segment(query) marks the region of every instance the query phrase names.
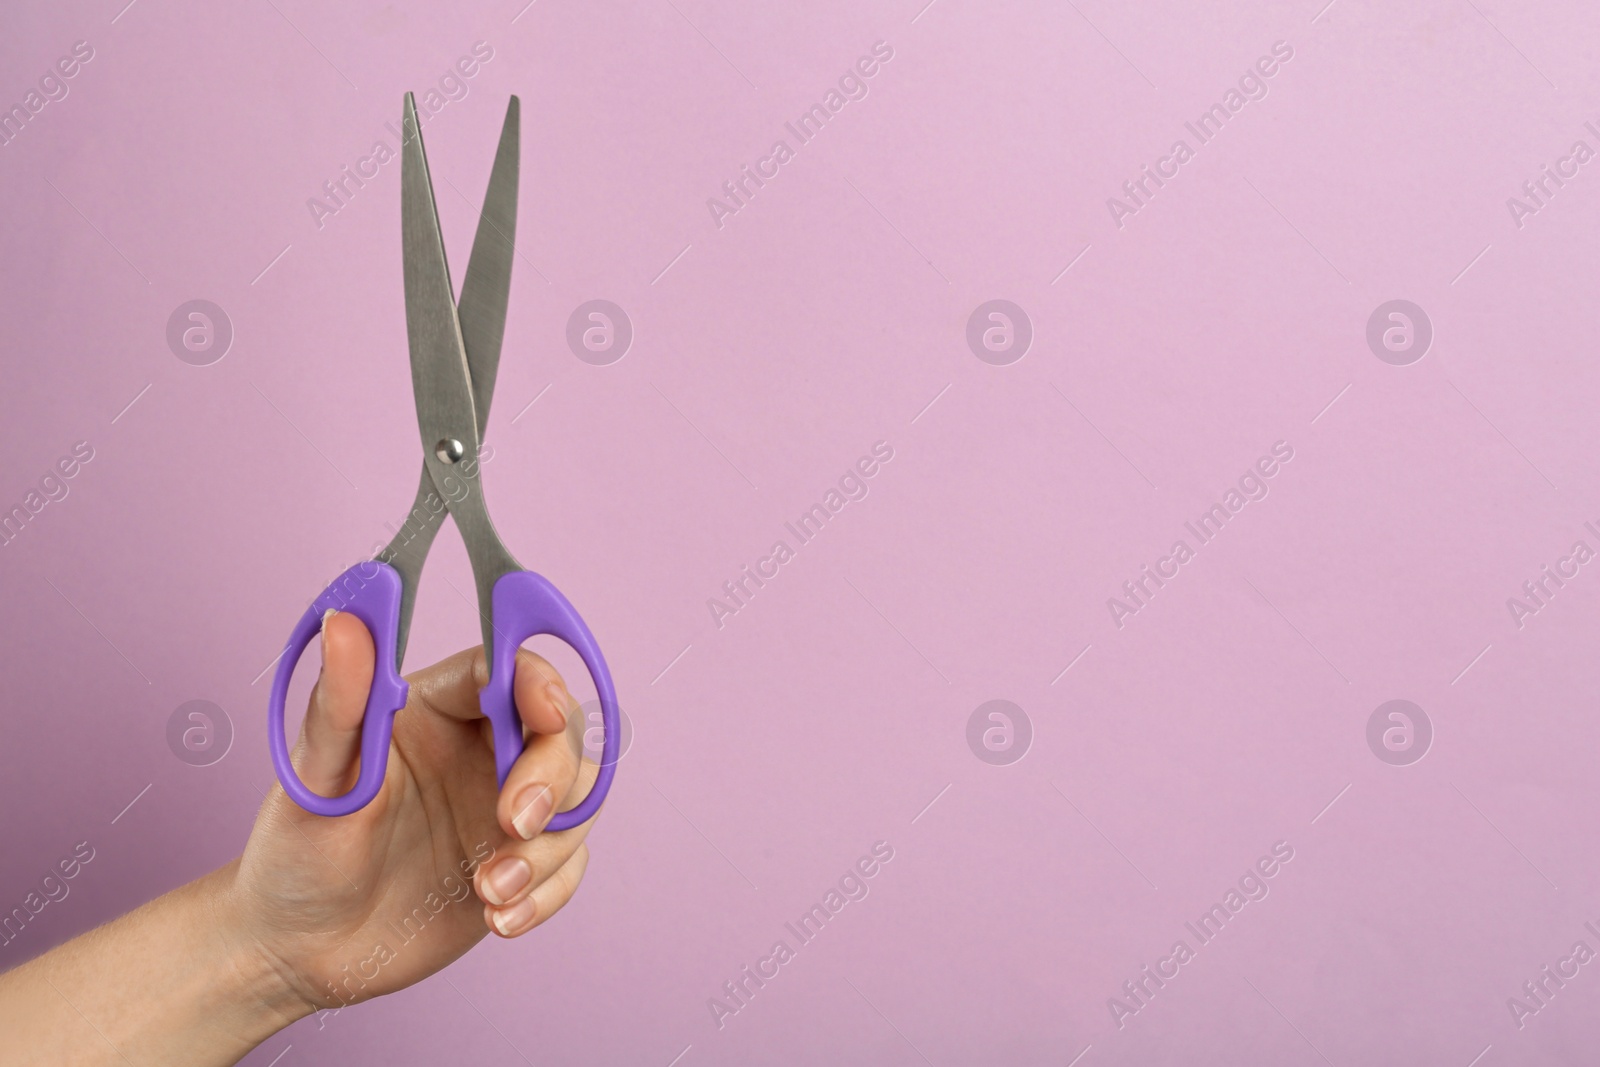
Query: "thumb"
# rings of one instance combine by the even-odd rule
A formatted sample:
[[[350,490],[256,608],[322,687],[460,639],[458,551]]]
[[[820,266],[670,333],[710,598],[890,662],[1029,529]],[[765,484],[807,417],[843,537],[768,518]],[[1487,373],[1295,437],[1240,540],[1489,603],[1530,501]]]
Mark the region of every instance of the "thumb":
[[[305,786],[322,796],[334,796],[346,792],[356,776],[364,711],[375,668],[375,646],[366,625],[356,615],[330,610],[324,617],[322,628],[322,670],[313,690],[292,761]]]

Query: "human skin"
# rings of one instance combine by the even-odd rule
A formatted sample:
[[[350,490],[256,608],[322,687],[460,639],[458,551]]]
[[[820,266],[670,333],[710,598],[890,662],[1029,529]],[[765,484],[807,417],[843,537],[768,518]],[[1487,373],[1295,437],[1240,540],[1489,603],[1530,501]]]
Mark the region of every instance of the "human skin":
[[[528,737],[526,750],[497,790],[490,727],[478,709],[478,691],[488,682],[483,650],[475,647],[411,675],[407,706],[397,715],[382,789],[371,803],[352,815],[329,819],[304,812],[275,784],[260,810],[240,858],[0,976],[0,1065],[233,1064],[270,1035],[315,1011],[342,1007],[407,987],[453,962],[490,932],[513,939],[537,927],[569,901],[587,867],[589,821],[563,832],[542,832],[553,812],[576,806],[592,786],[597,768],[581,757],[581,720],[562,679],[547,660],[519,651],[513,694]],[[350,614],[332,613],[323,622],[323,665],[291,759],[306,786],[323,795],[342,794],[356,781],[362,714],[375,660],[372,640],[364,625]],[[424,931],[408,942],[394,935],[406,919]],[[468,876],[477,899],[462,892]]]

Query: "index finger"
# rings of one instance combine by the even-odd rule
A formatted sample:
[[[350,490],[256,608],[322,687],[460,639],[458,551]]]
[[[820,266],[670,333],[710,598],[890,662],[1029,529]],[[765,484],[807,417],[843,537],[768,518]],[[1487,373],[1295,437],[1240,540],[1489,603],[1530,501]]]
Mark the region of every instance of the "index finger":
[[[481,646],[459,652],[418,674],[408,677],[412,697],[433,712],[450,719],[465,722],[483,718],[478,696],[489,680],[488,664]],[[555,734],[567,728],[569,699],[563,679],[555,667],[542,657],[525,649],[519,649],[516,658],[516,673],[513,683],[514,702],[525,727],[534,733]]]

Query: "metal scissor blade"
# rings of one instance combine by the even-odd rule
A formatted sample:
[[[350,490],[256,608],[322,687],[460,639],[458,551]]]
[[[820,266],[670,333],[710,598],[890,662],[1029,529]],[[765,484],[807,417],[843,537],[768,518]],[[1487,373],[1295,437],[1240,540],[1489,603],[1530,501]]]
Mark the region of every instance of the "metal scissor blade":
[[[511,97],[456,312],[467,354],[478,433],[482,438],[495,385],[509,295],[511,261],[513,257],[518,192],[520,103],[516,96]],[[377,558],[396,567],[402,574],[402,599],[397,639],[397,663],[403,662],[418,583],[429,549],[448,511],[425,461],[419,487],[407,517]]]
[[[464,340],[461,332],[420,128],[417,122],[413,95],[405,94],[404,122],[408,136],[402,150],[402,236],[406,316],[414,392],[424,453],[437,484],[440,473],[433,468],[435,453],[455,453],[446,466],[466,455],[477,456],[479,434]]]
[[[407,327],[415,403],[427,472],[455,520],[472,563],[486,648],[493,645],[493,623],[484,606],[491,604],[494,582],[502,575],[521,568],[500,541],[487,512],[477,468],[480,439],[470,371],[450,279],[426,157],[412,94],[405,94],[404,125],[409,138],[402,148],[402,237]]]
[[[520,139],[520,100],[514,94],[510,99],[458,305],[458,317],[467,352],[479,435],[484,434],[495,384],[507,312],[517,217]]]

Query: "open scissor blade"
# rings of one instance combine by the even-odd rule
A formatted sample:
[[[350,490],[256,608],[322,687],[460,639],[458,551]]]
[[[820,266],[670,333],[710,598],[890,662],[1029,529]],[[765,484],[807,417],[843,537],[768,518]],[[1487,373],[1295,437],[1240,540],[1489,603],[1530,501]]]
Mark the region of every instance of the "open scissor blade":
[[[466,348],[479,434],[484,434],[497,374],[507,312],[517,216],[520,137],[520,98],[511,96],[458,303],[458,317]]]
[[[449,466],[464,455],[477,456],[479,435],[465,346],[458,317],[425,152],[412,94],[406,94],[404,111],[405,143],[402,152],[402,237],[406,317],[414,392],[424,454],[437,485]],[[445,470],[435,469],[435,459],[443,461]],[[439,453],[455,453],[449,459]]]
[[[497,536],[485,505],[477,469],[480,440],[470,369],[451,284],[425,152],[412,94],[406,93],[404,115],[406,139],[402,152],[402,238],[407,326],[415,402],[427,473],[454,519],[472,563],[486,648],[493,644],[493,623],[489,611],[495,582],[504,574],[522,569]]]
[[[446,515],[444,500],[456,498],[447,485],[435,484],[447,473],[436,454],[439,444],[454,439],[475,457],[494,388],[507,309],[517,201],[520,104],[514,95],[510,101],[459,303],[450,307],[451,285],[414,100],[410,93],[405,96],[403,122],[406,139],[402,149],[402,217],[406,304],[414,390],[424,448],[424,466],[414,503],[392,541],[377,555],[402,575],[402,597],[397,638],[397,663],[403,660],[418,583],[429,549]],[[465,424],[475,432],[471,437],[451,431],[450,426]],[[468,520],[471,528],[488,525]]]

